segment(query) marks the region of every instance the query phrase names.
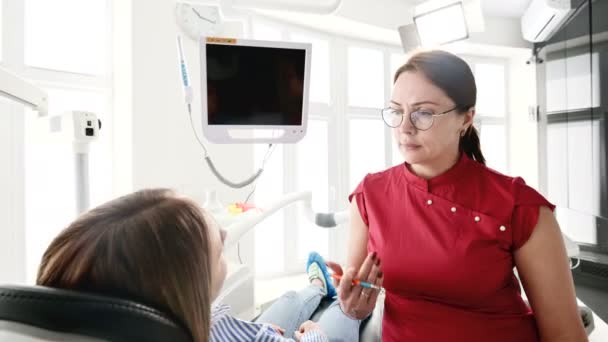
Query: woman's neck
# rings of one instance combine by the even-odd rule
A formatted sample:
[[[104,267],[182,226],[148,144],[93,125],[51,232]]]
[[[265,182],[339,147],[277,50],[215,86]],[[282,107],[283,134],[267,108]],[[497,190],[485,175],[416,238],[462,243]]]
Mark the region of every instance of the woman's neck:
[[[431,179],[444,173],[450,169],[457,164],[461,155],[459,150],[454,154],[451,153],[442,158],[441,157],[431,161],[425,163],[413,164],[410,165],[410,170],[415,174],[420,177],[424,179]]]

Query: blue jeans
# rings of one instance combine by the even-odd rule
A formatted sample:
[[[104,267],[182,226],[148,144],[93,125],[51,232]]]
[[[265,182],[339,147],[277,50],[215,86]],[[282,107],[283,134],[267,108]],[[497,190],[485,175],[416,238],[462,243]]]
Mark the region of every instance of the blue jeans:
[[[257,323],[266,323],[278,325],[285,330],[284,338],[294,338],[294,333],[300,326],[304,322],[308,320],[317,309],[324,295],[319,286],[311,285],[297,292],[291,291],[286,293],[278,299],[265,311],[256,320]],[[354,320],[343,314],[339,306],[338,301],[334,301],[322,315],[318,322],[325,333],[331,342],[355,342],[359,341],[359,331],[360,321]]]

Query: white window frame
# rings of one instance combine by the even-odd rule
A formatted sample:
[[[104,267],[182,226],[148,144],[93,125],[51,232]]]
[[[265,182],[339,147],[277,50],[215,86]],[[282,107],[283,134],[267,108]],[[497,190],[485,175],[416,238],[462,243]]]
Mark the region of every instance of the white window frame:
[[[484,123],[498,125],[503,125],[505,130],[506,164],[506,170],[504,170],[507,174],[510,173],[511,167],[510,153],[511,151],[510,143],[511,121],[511,112],[509,100],[510,90],[509,86],[510,80],[509,60],[506,58],[465,55],[460,55],[469,65],[474,72],[475,70],[475,64],[492,64],[504,66],[504,77],[505,101],[504,116],[500,117],[496,116],[484,115],[484,113],[476,112],[474,123],[475,127],[480,131],[480,136],[482,133]]]
[[[294,31],[329,41],[330,82],[330,104],[311,102],[309,108],[309,119],[327,119],[328,127],[328,211],[346,210],[349,205],[347,198],[352,190],[349,185],[350,176],[349,171],[350,160],[349,139],[349,120],[358,118],[382,120],[380,113],[381,108],[362,108],[348,105],[347,55],[349,46],[375,49],[383,53],[385,82],[384,83],[384,107],[390,101],[394,75],[391,72],[391,58],[393,54],[405,54],[401,47],[334,35],[306,27],[259,15],[250,16],[248,23],[250,30],[258,22],[276,27],[281,33],[281,39],[290,40],[289,32]],[[283,225],[285,242],[285,270],[276,274],[256,275],[260,278],[270,278],[284,275],[302,273],[305,260],[298,260],[297,236],[298,230],[293,222],[297,208],[286,208]],[[507,163],[509,169],[509,119],[510,115],[508,99],[509,65],[507,59],[473,56],[463,56],[468,63],[479,63],[500,64],[504,66],[505,74],[505,117],[493,117],[477,115],[476,120],[477,125],[485,123],[503,124],[505,128]],[[329,233],[329,259],[344,263],[347,250],[348,226],[343,226],[331,229]],[[296,189],[297,172],[296,167],[296,146],[285,144],[283,154],[284,179],[283,184],[285,193],[304,189]],[[393,165],[392,157],[395,146],[390,128],[385,126],[384,142],[385,146],[385,168]]]

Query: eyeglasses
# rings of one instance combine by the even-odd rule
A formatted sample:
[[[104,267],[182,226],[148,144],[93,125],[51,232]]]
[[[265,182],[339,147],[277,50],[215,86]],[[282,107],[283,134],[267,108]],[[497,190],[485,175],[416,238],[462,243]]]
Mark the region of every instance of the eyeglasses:
[[[455,110],[459,107],[458,106],[441,113],[435,114],[428,110],[423,109],[414,111],[409,114],[410,122],[416,129],[421,130],[427,130],[431,128],[434,122],[434,117],[442,116]],[[404,114],[402,111],[389,107],[381,110],[382,117],[386,125],[393,128],[399,127],[402,123]]]

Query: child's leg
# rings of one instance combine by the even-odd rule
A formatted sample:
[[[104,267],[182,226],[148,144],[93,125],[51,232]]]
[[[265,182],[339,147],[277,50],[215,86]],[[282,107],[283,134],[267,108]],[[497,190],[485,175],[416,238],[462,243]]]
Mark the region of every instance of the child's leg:
[[[284,336],[292,338],[295,331],[299,328],[301,324],[309,319],[317,308],[322,298],[328,295],[332,296],[335,295],[335,289],[332,284],[323,258],[317,252],[310,252],[306,268],[311,285],[297,293],[292,291],[285,294],[281,297],[255,321],[259,323],[268,323],[276,325],[286,330]]]
[[[266,323],[273,324],[285,329],[284,337],[292,338],[295,331],[299,328],[301,324],[309,319],[317,308],[321,300],[325,295],[321,287],[312,284],[298,292],[291,291],[284,294],[256,319],[256,323]]]
[[[318,322],[321,326],[322,330],[326,335],[330,342],[359,342],[359,330],[361,321],[354,319],[352,319],[344,314],[340,308],[338,300],[336,300],[329,306],[320,318]]]

